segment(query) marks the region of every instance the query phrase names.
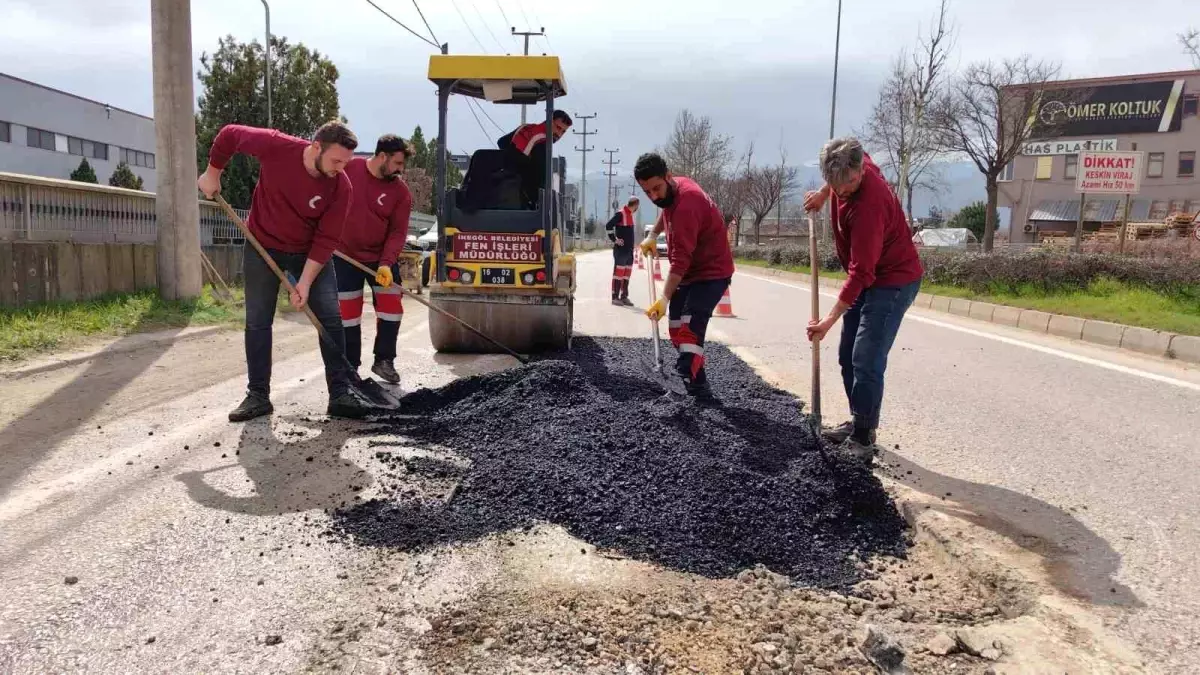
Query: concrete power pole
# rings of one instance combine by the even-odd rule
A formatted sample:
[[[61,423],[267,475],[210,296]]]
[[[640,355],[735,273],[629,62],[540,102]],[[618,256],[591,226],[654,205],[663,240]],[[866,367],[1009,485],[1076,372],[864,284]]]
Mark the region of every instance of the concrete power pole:
[[[539,28],[539,31],[516,31],[515,27],[510,27],[513,36],[519,35],[524,37],[524,55],[528,57],[529,51],[530,36],[545,36],[544,27]],[[521,116],[520,121],[521,125],[526,124],[526,105],[521,104]]]
[[[156,203],[157,230],[157,275],[160,294],[167,301],[200,297],[202,290],[201,254],[197,181],[197,159],[192,62],[192,36],[190,18],[190,0],[151,0],[153,87],[157,177],[158,187]]]
[[[612,205],[614,212],[616,200],[612,185],[612,178],[616,175],[613,170],[613,166],[619,164],[621,160],[613,160],[613,155],[619,151],[619,148],[615,150],[606,149],[603,151],[609,154],[608,160],[601,162],[607,165],[608,169],[605,174],[607,177],[606,200],[606,206]]]
[[[586,161],[587,153],[595,149],[588,146],[588,136],[597,134],[599,132],[594,130],[589,132],[587,128],[588,120],[596,118],[597,114],[587,115],[581,115],[577,113],[575,117],[576,120],[582,120],[583,132],[574,131],[575,134],[583,136],[582,142],[584,147],[576,147],[575,150],[581,152],[582,157],[581,166],[581,176],[580,217],[578,233],[581,240],[586,222],[586,192],[587,182]]]

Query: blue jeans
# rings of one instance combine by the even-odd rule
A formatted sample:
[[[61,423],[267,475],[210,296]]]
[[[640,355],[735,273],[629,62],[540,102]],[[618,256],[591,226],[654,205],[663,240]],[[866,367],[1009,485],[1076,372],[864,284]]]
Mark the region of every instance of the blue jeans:
[[[246,314],[245,343],[249,391],[269,397],[272,365],[272,326],[275,315],[280,281],[253,247],[248,243],[244,246],[243,260]],[[307,303],[338,347],[334,348],[318,338],[326,375],[327,388],[332,399],[348,391],[349,374],[344,358],[344,336],[338,301],[337,286],[333,265],[326,264],[311,285]],[[295,254],[266,249],[272,258],[283,271],[299,280],[307,259],[307,254]]]
[[[839,348],[839,360],[845,389],[856,428],[874,429],[878,427],[883,396],[884,380],[888,354],[893,344],[905,313],[915,299],[920,287],[920,280],[901,287],[875,287],[864,290],[843,317],[842,333]]]

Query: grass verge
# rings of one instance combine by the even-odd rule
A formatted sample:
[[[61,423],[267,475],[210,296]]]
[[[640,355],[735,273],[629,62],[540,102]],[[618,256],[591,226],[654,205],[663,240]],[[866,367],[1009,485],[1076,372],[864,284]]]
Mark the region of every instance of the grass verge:
[[[244,311],[241,306],[220,303],[213,294],[211,287],[206,286],[201,297],[191,301],[164,301],[153,291],[108,295],[84,302],[57,302],[17,308],[0,308],[0,361],[11,362],[25,359],[34,355],[75,345],[90,337],[107,337],[172,328],[221,324],[238,325],[243,321]],[[236,300],[242,300],[241,288],[232,288]]]
[[[1102,278],[1094,281],[1085,289],[1066,289],[1048,292],[1031,285],[1016,288],[998,287],[982,292],[960,287],[922,282],[922,293],[974,300],[1058,314],[1105,321],[1189,335],[1200,335],[1200,305],[1185,298],[1173,297],[1111,279]],[[763,261],[739,259],[737,265],[775,269],[808,275],[810,268],[803,266],[772,266]],[[844,272],[821,270],[821,277],[844,279]]]

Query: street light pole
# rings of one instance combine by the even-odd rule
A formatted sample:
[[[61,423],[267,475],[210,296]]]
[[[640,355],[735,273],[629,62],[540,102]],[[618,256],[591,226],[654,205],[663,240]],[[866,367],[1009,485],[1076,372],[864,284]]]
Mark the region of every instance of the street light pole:
[[[540,27],[538,32],[530,31],[516,31],[515,27],[510,27],[512,36],[521,35],[524,39],[524,55],[528,57],[529,51],[529,42],[531,36],[545,36],[544,27]],[[520,121],[521,125],[525,125],[526,121],[526,107],[523,103],[521,106],[521,116]]]
[[[831,103],[830,124],[829,139],[833,140],[835,132],[836,106],[837,92],[838,70],[840,50],[840,33],[842,9],[842,0],[838,0],[837,20],[836,24],[834,64]],[[827,223],[828,221],[827,230],[831,239],[832,237],[832,200],[828,200]],[[810,238],[815,233],[810,232]]]
[[[265,10],[265,23],[266,39],[264,47],[265,65],[265,81],[267,105],[267,124],[268,128],[273,127],[272,110],[271,67],[270,55],[271,51],[270,9],[267,0],[261,0]]]

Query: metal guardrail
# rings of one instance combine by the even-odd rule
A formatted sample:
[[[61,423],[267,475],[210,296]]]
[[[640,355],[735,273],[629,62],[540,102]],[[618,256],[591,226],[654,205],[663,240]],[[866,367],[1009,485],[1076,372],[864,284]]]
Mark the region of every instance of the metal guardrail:
[[[0,241],[68,241],[86,243],[153,243],[157,241],[156,193],[72,181],[0,172]],[[199,200],[201,245],[241,245],[244,241],[238,229],[214,201]],[[415,233],[421,227],[436,225],[435,216],[414,212],[409,231]],[[237,209],[238,216],[248,218],[248,211]]]

